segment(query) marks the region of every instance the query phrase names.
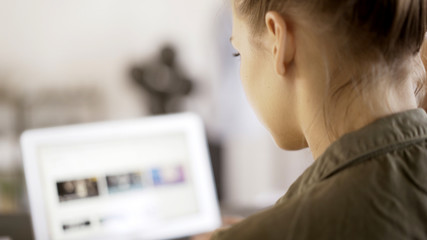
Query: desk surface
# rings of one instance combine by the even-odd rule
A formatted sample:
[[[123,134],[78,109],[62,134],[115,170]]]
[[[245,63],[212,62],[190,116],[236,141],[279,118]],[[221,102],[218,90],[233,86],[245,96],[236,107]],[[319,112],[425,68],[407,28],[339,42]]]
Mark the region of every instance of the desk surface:
[[[0,237],[8,237],[12,240],[34,240],[33,236],[30,218],[28,214],[0,214]]]

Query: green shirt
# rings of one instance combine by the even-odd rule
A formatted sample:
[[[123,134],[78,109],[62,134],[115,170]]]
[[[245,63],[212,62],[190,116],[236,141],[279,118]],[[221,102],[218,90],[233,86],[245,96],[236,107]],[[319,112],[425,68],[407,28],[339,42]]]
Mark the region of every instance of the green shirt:
[[[226,230],[216,232],[212,239],[217,240],[256,239],[328,240],[335,239],[361,239],[365,240],[376,239],[427,239],[427,114],[421,109],[414,109],[380,119],[359,130],[345,135],[331,145],[292,185],[288,191],[272,208],[248,218]]]

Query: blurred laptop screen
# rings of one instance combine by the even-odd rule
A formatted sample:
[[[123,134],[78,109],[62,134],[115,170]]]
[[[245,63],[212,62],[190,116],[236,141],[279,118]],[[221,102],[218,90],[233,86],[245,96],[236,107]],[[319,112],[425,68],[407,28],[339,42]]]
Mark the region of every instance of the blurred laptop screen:
[[[104,139],[100,141],[95,141],[41,145],[38,150],[41,175],[41,182],[46,195],[48,226],[54,239],[72,239],[109,232],[113,234],[126,233],[135,229],[144,229],[148,230],[164,222],[197,213],[198,209],[191,172],[189,168],[189,156],[185,133],[176,132],[167,135]]]

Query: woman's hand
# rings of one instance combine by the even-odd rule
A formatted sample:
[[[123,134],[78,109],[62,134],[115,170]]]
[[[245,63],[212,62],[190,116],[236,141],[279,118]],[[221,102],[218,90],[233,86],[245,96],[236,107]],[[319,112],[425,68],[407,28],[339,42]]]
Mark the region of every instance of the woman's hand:
[[[222,230],[227,228],[234,224],[235,224],[243,220],[244,219],[240,217],[236,217],[226,216],[228,217],[223,217],[222,222],[223,222],[223,226],[217,230]],[[211,232],[207,233],[201,234],[194,236],[193,236],[189,239],[192,240],[210,240],[214,232]]]

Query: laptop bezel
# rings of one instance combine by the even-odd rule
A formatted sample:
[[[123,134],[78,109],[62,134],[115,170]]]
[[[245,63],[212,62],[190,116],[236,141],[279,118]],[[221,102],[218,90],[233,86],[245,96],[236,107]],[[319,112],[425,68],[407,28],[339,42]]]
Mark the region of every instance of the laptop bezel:
[[[123,137],[127,135],[133,136],[137,134],[145,135],[166,133],[172,131],[182,131],[186,133],[188,142],[191,166],[191,174],[198,180],[193,182],[199,205],[199,214],[191,220],[183,223],[179,221],[170,229],[152,234],[148,236],[141,233],[141,239],[160,239],[181,237],[213,230],[220,226],[221,222],[219,207],[216,194],[211,165],[205,136],[203,123],[200,117],[192,113],[177,114],[149,117],[145,117],[140,119],[104,122],[49,128],[30,130],[24,132],[21,137],[21,145],[32,222],[35,239],[52,240],[48,224],[47,207],[44,201],[45,197],[38,162],[37,150],[39,146],[50,143],[67,142],[79,139],[101,139],[107,136],[119,135]],[[134,234],[128,238],[135,238]],[[126,235],[120,238],[125,239]]]

